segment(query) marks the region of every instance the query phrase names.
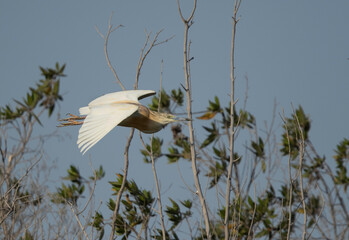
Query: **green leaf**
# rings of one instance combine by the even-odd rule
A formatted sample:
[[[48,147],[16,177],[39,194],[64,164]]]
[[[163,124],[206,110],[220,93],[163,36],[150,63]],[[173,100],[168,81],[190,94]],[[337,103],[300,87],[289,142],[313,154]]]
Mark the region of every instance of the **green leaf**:
[[[177,92],[174,88],[171,92],[171,99],[180,106],[182,106],[184,101],[184,95],[181,89],[179,88],[178,87]]]
[[[201,148],[203,148],[207,146],[213,142],[218,139],[219,135],[219,130],[218,130],[216,125],[213,121],[211,124],[212,127],[211,128],[207,127],[204,126],[203,128],[208,132],[210,133],[207,137],[203,142],[200,147]]]
[[[308,139],[308,134],[310,130],[311,124],[309,117],[305,113],[301,106],[300,106],[295,110],[295,114],[292,115],[291,118],[286,118],[285,123],[283,127],[285,132],[282,135],[282,147],[280,151],[285,155],[290,155],[293,160],[298,156],[299,150],[299,144],[304,138],[304,143],[307,143]]]
[[[253,141],[251,141],[251,146],[253,150],[252,151],[256,156],[257,157],[264,159],[265,158],[264,147],[264,143],[263,141],[259,136],[258,143]]]
[[[171,147],[169,149],[168,147],[169,154],[166,154],[169,163],[173,163],[177,162],[180,158],[181,154],[179,152],[177,148]]]
[[[263,230],[259,232],[254,236],[257,238],[258,238],[269,235],[269,231],[267,229],[263,229]]]
[[[102,179],[105,175],[105,172],[101,164],[98,170],[94,170],[94,176],[91,176],[90,178],[91,180],[95,180],[95,177],[97,181],[98,180]]]
[[[170,108],[171,100],[170,96],[168,95],[164,89],[162,89],[160,93],[161,96],[160,111],[170,112]],[[155,96],[152,99],[152,104],[148,105],[149,108],[153,111],[158,111],[159,107],[159,97]]]
[[[181,211],[180,213],[180,208],[179,206],[173,199],[169,198],[172,204],[172,206],[166,206],[166,210],[165,211],[169,219],[172,223],[170,230],[173,230],[183,219]]]
[[[145,157],[143,159],[145,163],[151,163],[150,154],[152,153],[154,160],[155,160],[161,156],[162,156],[161,147],[163,143],[163,140],[158,137],[153,137],[151,142],[152,146],[151,146],[148,144],[146,144],[146,150],[142,149],[140,150],[141,154]]]
[[[191,209],[192,205],[192,201],[188,200],[183,200],[185,201],[180,201],[183,206],[189,209]]]

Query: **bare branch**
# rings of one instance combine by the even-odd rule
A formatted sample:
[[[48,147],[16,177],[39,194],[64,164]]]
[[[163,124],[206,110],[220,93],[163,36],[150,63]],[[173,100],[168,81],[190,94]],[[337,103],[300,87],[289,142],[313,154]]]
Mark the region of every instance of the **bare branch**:
[[[198,0],[194,0],[194,5],[192,11],[190,15],[187,19],[184,18],[182,14],[180,5],[179,0],[177,0],[177,4],[179,13],[183,23],[187,23],[188,24],[192,19],[194,15],[196,9],[197,1]]]
[[[251,222],[249,229],[248,235],[247,239],[253,239],[253,236],[251,236],[251,232],[253,228],[254,220],[257,206],[256,191],[256,187],[254,183],[254,206],[253,213],[251,219],[252,219]]]
[[[225,238],[226,240],[230,239],[229,223],[230,203],[231,186],[232,170],[233,166],[234,166],[235,178],[235,184],[236,182],[235,190],[236,200],[240,195],[240,191],[238,171],[236,162],[234,165],[234,151],[235,133],[235,128],[234,124],[235,118],[234,114],[235,98],[235,59],[234,54],[235,48],[236,26],[238,21],[236,19],[237,14],[239,7],[241,3],[241,0],[235,0],[233,16],[233,22],[231,44],[231,63],[230,70],[231,68],[230,77],[231,82],[230,103],[230,126],[229,130],[230,134],[229,144],[230,148],[230,156],[226,188],[225,205],[226,203],[225,210],[225,217],[224,222]]]
[[[109,58],[108,51],[107,46],[108,48],[108,41],[111,33],[118,29],[118,28],[124,26],[122,25],[118,25],[117,27],[113,27],[113,26],[111,23],[113,13],[112,13],[109,19],[108,26],[108,30],[105,36],[99,30],[97,26],[95,27],[97,32],[104,40],[105,41],[104,46],[104,51],[108,66],[111,70],[113,72],[115,79],[116,77],[117,82],[123,90],[126,90],[119,78],[114,67],[112,65]]]
[[[293,181],[291,173],[291,152],[290,139],[288,133],[289,132],[288,129],[286,121],[286,118],[283,110],[282,120],[283,120],[285,128],[288,145],[289,153],[288,164],[289,182],[290,180],[289,187],[289,204],[288,208],[289,216],[288,223],[287,240],[290,239],[291,228],[292,222],[292,205],[293,187]]]
[[[34,166],[38,164],[38,163],[41,159],[41,157],[35,161],[29,168],[27,168],[25,173],[20,179],[19,178],[15,184],[11,184],[13,185],[8,189],[4,195],[5,198],[14,188],[18,188],[25,177],[27,177],[29,173],[34,167]],[[4,217],[2,220],[1,218],[0,225],[5,219]]]
[[[117,197],[116,204],[113,214],[112,221],[112,231],[110,235],[110,240],[114,239],[115,229],[115,222],[118,212],[122,194],[125,188],[127,178],[129,158],[128,156],[129,152],[129,148],[134,135],[134,131],[133,127],[131,131],[126,145],[124,154],[125,158],[125,163],[123,181],[121,186]],[[172,37],[161,42],[158,42],[158,37],[163,30],[161,30],[155,34],[154,38],[150,41],[150,32],[149,35],[146,31],[146,40],[142,49],[139,59],[136,72],[136,77],[134,86],[134,90],[138,88],[139,78],[142,67],[146,58],[154,46],[164,43],[172,39]],[[116,78],[119,79],[114,69],[111,65],[108,57],[107,50],[107,46],[108,38],[111,32],[116,30],[120,25],[116,28],[112,28],[111,22],[111,18],[110,16],[108,32],[106,37],[100,34],[105,40],[105,54],[107,59],[108,65],[112,70]],[[125,90],[120,80],[118,80],[121,87]]]
[[[300,125],[299,120],[294,109],[293,110],[293,111],[295,118],[297,122],[297,126],[300,133],[300,137],[301,137],[299,144],[299,173],[300,183],[301,199],[303,207],[304,222],[303,223],[303,232],[302,239],[304,240],[306,237],[307,231],[306,233],[307,225],[307,214],[305,200],[304,196],[303,179],[303,172],[302,174],[303,166],[304,149],[305,143],[304,136],[302,128]]]
[[[128,171],[129,159],[129,149],[131,142],[133,138],[134,132],[134,128],[132,128],[127,142],[125,148],[124,156],[125,162],[123,180],[121,186],[119,190],[115,204],[115,208],[113,212],[112,221],[112,228],[110,236],[110,238],[108,239],[112,240],[114,239],[115,229],[115,223],[116,219],[119,209],[122,195],[125,188]]]
[[[81,230],[83,233],[86,239],[89,240],[89,238],[84,227],[81,222],[78,216],[78,215],[75,210],[73,204],[67,201],[65,202],[69,205],[72,212],[76,219],[76,222],[77,220],[79,227],[80,225]]]
[[[186,88],[187,104],[187,115],[189,119],[192,119],[192,105],[191,107],[192,100],[191,93],[192,89],[191,86],[190,63],[189,59],[190,41],[188,44],[188,33],[190,25],[189,22],[191,22],[195,12],[197,1],[198,0],[194,0],[194,5],[190,16],[186,19],[183,17],[179,3],[179,0],[177,0],[177,4],[182,21],[184,25],[184,45],[183,49],[184,61],[184,71]],[[195,138],[193,124],[191,120],[188,124],[189,130],[191,156],[193,175],[198,197],[199,197],[205,224],[207,239],[211,239],[211,233],[209,217],[205,198],[202,191],[199,179],[198,174],[196,163],[197,159],[196,160]]]
[[[91,200],[94,193],[97,180],[97,177],[95,169],[94,170],[90,161],[90,166],[92,170],[94,175],[93,184],[92,190],[90,191],[90,195],[87,202],[86,202],[84,207],[76,214],[79,215],[83,212],[85,211]]]
[[[323,204],[320,212],[319,215],[316,220],[312,229],[307,238],[307,239],[311,239],[310,238],[315,228],[318,224],[318,222],[321,216],[325,206],[325,200],[322,192],[318,185],[317,184],[317,188],[318,188],[321,195],[322,200]]]
[[[166,232],[164,222],[163,212],[162,209],[161,196],[158,179],[157,176],[155,165],[155,161],[153,153],[152,144],[154,136],[154,134],[153,133],[150,142],[150,151],[147,149],[142,137],[141,132],[139,132],[140,139],[142,144],[144,148],[147,152],[151,159],[152,163],[152,168],[154,176],[154,180],[156,185],[157,193],[157,197],[159,210],[157,211],[160,216],[160,220],[162,232],[162,239],[165,240],[166,240]]]
[[[135,82],[134,89],[137,89],[140,75],[142,67],[146,58],[152,49],[154,47],[162,44],[167,42],[173,38],[174,36],[171,37],[159,42],[158,39],[159,36],[163,30],[162,28],[161,30],[156,33],[152,40],[150,40],[151,32],[149,33],[148,34],[145,30],[146,38],[146,39],[140,54],[137,66],[136,74],[136,78]]]

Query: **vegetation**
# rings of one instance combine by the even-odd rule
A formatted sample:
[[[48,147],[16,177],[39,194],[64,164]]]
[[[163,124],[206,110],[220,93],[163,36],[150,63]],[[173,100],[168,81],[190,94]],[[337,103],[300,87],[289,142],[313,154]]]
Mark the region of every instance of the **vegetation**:
[[[163,139],[155,135],[148,142],[144,142],[139,154],[146,164],[152,164],[157,191],[153,192],[128,177],[128,152],[134,136],[133,128],[125,145],[125,168],[103,189],[109,189],[111,198],[102,203],[106,210],[102,211],[93,201],[97,182],[105,176],[103,168],[93,169],[90,177],[82,176],[77,165],[68,166],[67,175],[55,186],[56,190],[50,192],[47,184],[50,170],[44,160],[43,138],[32,138],[36,125],[44,125],[43,117],[45,112],[51,117],[58,103],[63,100],[59,87],[66,66],[57,64],[54,68],[39,68],[43,77],[26,95],[22,100],[14,100],[16,106],[6,105],[0,107],[0,226],[0,236],[6,239],[184,239],[349,239],[348,184],[349,139],[340,139],[332,157],[325,156],[315,148],[310,138],[311,118],[302,107],[293,108],[289,117],[282,113],[279,118],[274,116],[272,122],[281,121],[282,129],[276,130],[272,123],[263,130],[257,127],[258,119],[245,108],[238,109],[234,97],[234,54],[235,29],[238,22],[237,14],[241,1],[235,1],[233,16],[231,91],[232,101],[222,103],[218,96],[213,99],[207,99],[208,104],[204,112],[199,115],[193,115],[191,109],[190,43],[188,37],[196,7],[196,1],[189,18],[183,17],[178,3],[179,12],[184,26],[184,71],[185,87],[171,90],[161,89],[159,96],[153,98],[149,108],[175,114],[176,106],[187,106],[188,127],[178,124],[170,126],[172,133],[171,139]],[[167,159],[168,164],[192,163],[193,185],[186,188],[192,194],[190,199],[159,192],[156,164],[159,159]],[[161,31],[153,35],[146,33],[146,41],[142,50],[136,72],[135,88],[137,88],[141,69],[146,58],[153,48],[170,40],[158,41]],[[122,89],[124,88],[108,58],[107,45],[109,35],[119,27],[113,28],[110,19],[107,35],[100,34],[105,41],[105,51],[107,62]],[[190,124],[194,121],[200,121],[203,128],[194,130]],[[205,133],[205,139],[197,138],[197,131]],[[241,146],[236,146],[240,139],[247,143]],[[162,205],[161,199],[166,199],[170,204]],[[165,148],[163,143],[171,141],[171,145]],[[214,202],[206,196],[216,196]],[[207,180],[208,184],[204,186],[200,183]]]

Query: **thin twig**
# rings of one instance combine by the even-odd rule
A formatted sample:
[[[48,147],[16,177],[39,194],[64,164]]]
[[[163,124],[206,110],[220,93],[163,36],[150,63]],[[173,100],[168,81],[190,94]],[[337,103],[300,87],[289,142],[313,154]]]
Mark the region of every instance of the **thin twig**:
[[[188,47],[190,43],[188,45],[188,35],[189,27],[191,26],[193,17],[196,9],[197,1],[198,0],[194,0],[194,5],[191,13],[189,17],[185,19],[182,14],[180,5],[178,0],[177,3],[180,16],[184,25],[184,47],[183,51],[184,59],[184,68],[187,102],[187,115],[189,119],[192,119],[192,107],[191,105],[192,101],[191,92],[192,90],[191,85],[191,81],[189,56],[189,52]],[[188,124],[189,130],[189,137],[191,154],[192,168],[195,185],[197,190],[197,194],[199,198],[205,223],[206,233],[207,239],[211,240],[211,233],[209,217],[205,198],[203,195],[199,179],[198,174],[196,163],[197,159],[196,160],[195,138],[193,124],[191,120]]]
[[[184,178],[178,163],[178,161],[176,161],[177,169],[177,170],[182,181],[188,190],[193,194],[195,194],[195,192],[186,182]]]
[[[126,143],[124,155],[125,163],[123,179],[121,186],[119,190],[115,204],[115,208],[113,212],[112,221],[112,227],[109,240],[113,240],[114,239],[115,231],[115,223],[119,209],[122,195],[125,188],[127,178],[128,170],[129,158],[128,156],[129,152],[129,148],[134,134],[134,130],[132,127],[127,143]],[[104,46],[104,51],[108,66],[110,68],[122,90],[126,90],[119,78],[113,66],[112,66],[109,58],[107,46],[108,46],[108,41],[111,33],[116,30],[120,27],[122,27],[122,25],[118,25],[117,27],[113,27],[111,23],[113,13],[112,13],[109,19],[108,26],[108,30],[106,35],[105,36],[101,33],[97,27],[96,26],[96,30],[99,34],[105,41]]]
[[[303,222],[303,231],[302,238],[303,240],[306,238],[307,232],[306,233],[307,225],[307,214],[305,200],[304,196],[303,179],[303,172],[302,174],[303,166],[304,152],[305,142],[302,128],[300,125],[299,119],[298,118],[294,109],[293,108],[294,115],[297,122],[297,126],[300,133],[300,137],[301,137],[299,144],[299,171],[300,185],[301,197],[303,208],[304,221]]]
[[[288,162],[289,182],[290,180],[289,189],[289,204],[288,209],[289,213],[287,237],[287,240],[291,239],[290,238],[291,229],[292,221],[292,205],[293,187],[293,181],[291,171],[291,152],[290,139],[289,137],[287,124],[285,116],[284,110],[282,110],[283,113],[282,118],[284,123],[288,145],[289,152],[288,155],[289,155]]]
[[[86,202],[84,207],[76,214],[79,215],[83,212],[85,211],[91,200],[94,193],[97,180],[97,177],[95,169],[94,170],[90,161],[90,166],[92,170],[94,175],[93,184],[92,191],[91,189],[90,195],[87,202]]]
[[[144,148],[147,152],[151,159],[152,163],[152,168],[154,176],[154,180],[156,185],[157,193],[157,197],[159,210],[158,213],[160,216],[160,220],[162,232],[162,239],[165,240],[166,240],[166,232],[164,224],[164,219],[163,215],[161,199],[161,195],[159,187],[159,184],[156,171],[155,165],[155,161],[153,153],[152,142],[153,142],[154,134],[152,134],[150,145],[150,151],[147,149],[142,137],[141,132],[139,132],[140,139],[142,144]]]
[[[78,223],[80,227],[82,232],[83,232],[86,239],[89,240],[89,238],[85,230],[85,229],[82,224],[77,214],[74,209],[74,207],[72,203],[68,201],[66,201],[70,207],[70,208]]]
[[[251,231],[253,231],[252,228],[253,230],[254,220],[257,206],[256,191],[256,186],[254,183],[254,206],[253,213],[251,218],[251,222],[248,233],[247,239],[253,239],[253,237],[251,237]]]
[[[317,184],[317,188],[318,188],[321,195],[323,204],[321,209],[319,215],[316,220],[313,227],[308,236],[307,239],[311,239],[310,238],[315,228],[318,224],[318,222],[321,216],[325,206],[325,200],[322,192],[318,185]]]
[[[325,192],[327,194],[328,200],[329,211],[333,222],[332,221],[333,226],[332,227],[335,239],[336,240],[338,239],[337,229],[336,212],[334,201],[332,200],[330,186],[329,187],[325,179],[320,175],[320,179],[325,189],[324,193]]]
[[[161,108],[162,93],[162,89],[163,75],[163,58],[161,61],[161,67],[160,82],[160,88],[159,97],[158,112],[160,112]]]
[[[17,180],[15,184],[14,184],[8,189],[4,195],[4,196],[8,195],[10,191],[12,191],[13,188],[18,187],[23,179],[28,176],[29,173],[36,164],[41,160],[42,156],[40,156],[39,159],[38,159],[28,168],[27,168],[25,173],[21,178]]]
[[[173,38],[173,36],[164,40],[159,42],[158,39],[159,36],[163,30],[162,28],[161,30],[156,33],[152,40],[150,40],[151,31],[150,33],[145,32],[146,34],[146,40],[141,51],[139,59],[137,66],[136,74],[136,78],[134,88],[135,89],[137,88],[142,67],[146,58],[152,49],[154,47],[167,42]]]
[[[128,172],[129,158],[129,149],[131,142],[133,138],[134,132],[134,128],[132,128],[127,142],[125,148],[124,156],[125,162],[123,180],[121,186],[119,190],[115,204],[115,208],[113,212],[112,221],[112,229],[109,240],[113,240],[114,239],[115,229],[115,223],[119,209],[120,204],[122,195],[126,185],[126,181]]]
[[[108,41],[111,33],[118,29],[120,27],[124,27],[121,24],[116,27],[112,27],[114,26],[111,24],[113,13],[112,13],[109,19],[108,24],[108,30],[106,35],[103,35],[99,30],[97,26],[95,27],[97,32],[104,40],[105,41],[104,46],[104,51],[108,66],[110,68],[114,75],[118,83],[122,89],[122,90],[126,90],[119,78],[114,67],[112,65],[109,58],[107,46],[108,46]]]
[[[236,199],[240,197],[240,188],[238,172],[237,165],[234,161],[234,152],[235,132],[235,128],[234,124],[235,120],[234,108],[235,104],[235,58],[234,56],[235,48],[236,26],[238,22],[237,15],[241,1],[242,0],[235,0],[233,16],[233,22],[231,44],[231,66],[230,78],[231,82],[230,103],[230,130],[229,128],[230,136],[229,141],[230,151],[230,155],[226,187],[225,204],[225,216],[224,220],[225,240],[231,239],[230,238],[229,224],[230,206],[231,182],[232,176],[232,171],[233,165],[235,172],[235,182],[236,184],[235,189],[235,193]]]

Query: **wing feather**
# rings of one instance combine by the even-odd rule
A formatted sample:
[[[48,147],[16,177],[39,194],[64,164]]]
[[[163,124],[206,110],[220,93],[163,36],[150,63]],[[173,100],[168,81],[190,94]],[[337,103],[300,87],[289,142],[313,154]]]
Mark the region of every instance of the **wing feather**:
[[[138,110],[138,105],[134,104],[120,103],[115,103],[98,102],[102,104],[92,104],[94,101],[89,104],[89,112],[82,126],[79,131],[79,134],[77,142],[78,146],[83,154],[93,146],[99,141],[116,126],[125,119],[131,115]]]
[[[129,90],[127,91],[123,91],[106,94],[102,96],[97,98],[89,103],[89,107],[94,106],[114,103],[118,101],[131,101],[139,104],[138,100],[155,94],[156,92],[152,90]],[[82,108],[83,113],[85,109]]]
[[[87,151],[93,146],[107,134],[109,132],[104,132],[106,131],[98,133],[98,135],[94,136],[94,138],[83,146],[81,149],[81,152],[83,152],[83,154]]]

